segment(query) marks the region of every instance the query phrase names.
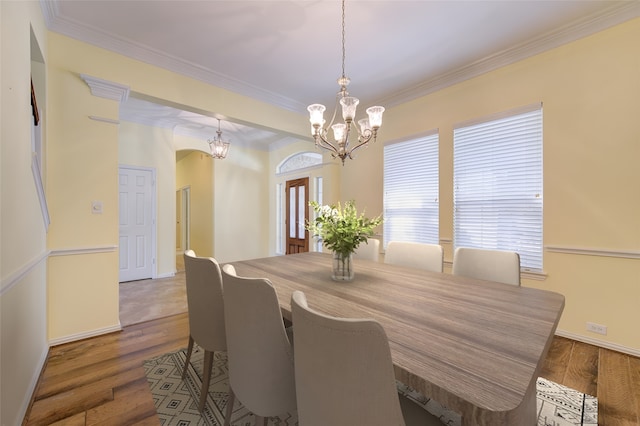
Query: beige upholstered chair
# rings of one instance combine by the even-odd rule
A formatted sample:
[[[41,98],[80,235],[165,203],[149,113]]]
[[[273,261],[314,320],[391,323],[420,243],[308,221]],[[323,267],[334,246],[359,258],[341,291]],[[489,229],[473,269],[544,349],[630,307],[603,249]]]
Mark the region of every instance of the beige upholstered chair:
[[[226,342],[222,286],[222,279],[220,267],[214,258],[196,257],[194,250],[187,250],[184,254],[188,311],[190,333],[185,365],[182,377],[185,377],[192,353],[194,342],[204,350],[204,363],[201,395],[198,407],[201,412],[207,397],[213,361],[213,352],[227,350]]]
[[[459,247],[455,250],[453,259],[452,274],[515,285],[520,286],[520,259],[518,253],[510,251],[490,250],[474,248]]]
[[[295,384],[292,346],[285,329],[275,289],[267,279],[238,277],[226,266],[223,271],[226,334],[227,338],[230,396],[225,417],[225,426],[230,424],[235,397],[256,416],[256,426],[263,422],[267,426],[267,418],[296,412]]]
[[[361,259],[370,260],[378,262],[380,255],[380,242],[377,238],[372,238],[367,240],[365,243],[361,243],[354,253],[353,257],[356,259]]]
[[[430,244],[410,242],[390,241],[387,246],[384,257],[385,263],[414,268],[423,269],[436,272],[443,272],[443,250],[441,246],[437,244]]]
[[[410,401],[399,402],[402,398],[397,391],[389,344],[384,330],[378,322],[370,319],[347,319],[331,317],[309,309],[304,293],[296,290],[292,295],[291,304],[294,333],[295,355],[295,374],[299,425],[304,426],[345,426],[349,425],[386,426],[404,425],[410,421],[418,426],[441,425],[438,419]],[[407,414],[403,414],[403,408],[407,409]]]

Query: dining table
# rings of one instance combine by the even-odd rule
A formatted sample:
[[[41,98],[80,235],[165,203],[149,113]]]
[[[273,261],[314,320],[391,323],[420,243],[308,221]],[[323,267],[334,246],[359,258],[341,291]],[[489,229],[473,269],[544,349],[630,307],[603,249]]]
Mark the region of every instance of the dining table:
[[[291,295],[296,289],[305,293],[310,308],[328,315],[345,318],[370,318],[379,322],[387,334],[397,380],[461,415],[462,425],[537,425],[536,383],[565,304],[563,295],[551,291],[507,284],[359,259],[354,259],[355,277],[351,282],[338,282],[331,279],[332,257],[329,253],[309,252],[232,262],[239,276],[268,279],[276,290],[283,317],[291,321]]]

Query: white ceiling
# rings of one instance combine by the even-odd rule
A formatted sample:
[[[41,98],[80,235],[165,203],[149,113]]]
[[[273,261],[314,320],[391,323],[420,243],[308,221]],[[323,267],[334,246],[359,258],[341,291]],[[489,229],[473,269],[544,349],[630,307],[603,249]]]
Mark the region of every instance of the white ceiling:
[[[130,1],[86,0],[40,0],[47,24],[50,30],[303,114],[308,104],[323,103],[331,110],[338,87],[336,80],[341,74],[341,5],[339,0],[207,0],[146,0]],[[502,0],[498,1],[412,0],[346,0],[346,75],[351,78],[350,93],[360,99],[363,107],[379,104],[387,108],[598,31],[640,15],[640,1],[582,0]],[[203,115],[132,98],[122,107],[121,119],[173,128],[180,132],[198,137],[213,137],[217,128],[216,115],[224,117],[223,112],[213,111]],[[223,137],[235,142],[263,146],[286,143],[288,138],[277,133],[222,121]]]

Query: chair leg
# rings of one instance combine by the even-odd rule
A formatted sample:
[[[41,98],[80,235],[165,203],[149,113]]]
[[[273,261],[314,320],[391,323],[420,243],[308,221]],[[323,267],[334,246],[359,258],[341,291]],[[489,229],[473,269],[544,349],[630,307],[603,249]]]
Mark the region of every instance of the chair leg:
[[[230,385],[229,387],[229,399],[227,403],[227,406],[225,415],[224,426],[230,426],[231,418],[233,410],[233,406],[235,401],[235,395],[232,390]]]
[[[205,402],[208,394],[211,372],[212,371],[213,357],[214,353],[211,351],[205,351],[204,356],[203,381],[201,390],[201,394],[199,404],[199,411],[202,412],[204,408]]]
[[[193,337],[190,334],[189,339],[188,346],[186,356],[185,364],[182,375],[182,379],[186,378],[186,373],[189,365],[192,352],[194,343]]]

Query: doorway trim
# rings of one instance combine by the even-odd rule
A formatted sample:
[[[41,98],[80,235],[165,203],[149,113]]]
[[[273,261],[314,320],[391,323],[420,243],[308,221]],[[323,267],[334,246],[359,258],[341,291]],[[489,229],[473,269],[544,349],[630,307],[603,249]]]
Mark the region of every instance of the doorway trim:
[[[180,210],[180,247],[176,247],[178,251],[177,255],[183,254],[186,250],[190,249],[190,218],[191,208],[190,204],[191,194],[190,195],[191,186],[189,185],[177,189],[177,197],[179,193],[180,204],[178,207]]]

